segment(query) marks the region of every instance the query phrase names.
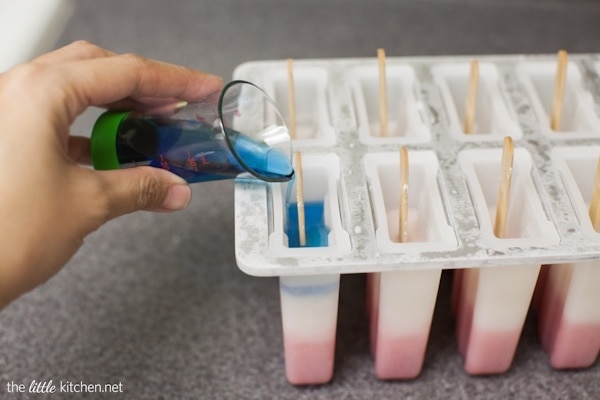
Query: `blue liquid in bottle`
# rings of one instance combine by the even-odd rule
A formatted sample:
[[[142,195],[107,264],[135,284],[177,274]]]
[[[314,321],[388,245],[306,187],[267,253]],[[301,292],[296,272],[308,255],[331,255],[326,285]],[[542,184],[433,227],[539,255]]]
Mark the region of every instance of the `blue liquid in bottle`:
[[[306,240],[306,247],[326,247],[328,244],[328,236],[330,229],[325,225],[324,216],[324,202],[315,201],[313,202],[306,202],[304,205],[305,220]],[[292,248],[301,247],[300,243],[298,227],[298,215],[296,203],[288,203],[287,210],[286,233],[288,237],[288,247]]]
[[[116,151],[119,164],[122,168],[145,165],[166,169],[180,176],[190,183],[234,178],[243,172],[250,170],[261,179],[279,181],[289,180],[293,174],[291,160],[282,152],[238,132],[229,131],[229,139],[233,148],[237,152],[239,159],[234,156],[222,132],[203,122],[196,120],[178,120],[162,118],[127,117],[120,123],[116,138]]]

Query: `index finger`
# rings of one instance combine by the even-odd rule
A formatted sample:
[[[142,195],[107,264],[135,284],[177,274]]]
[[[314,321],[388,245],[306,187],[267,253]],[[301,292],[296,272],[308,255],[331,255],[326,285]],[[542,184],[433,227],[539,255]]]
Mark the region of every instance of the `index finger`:
[[[48,64],[57,64],[61,62],[80,60],[87,59],[92,59],[111,56],[115,56],[115,53],[84,40],[79,40],[62,47],[41,55],[31,61],[35,63]]]
[[[193,102],[222,89],[223,81],[220,77],[180,66],[159,61],[144,58],[137,55],[129,54],[88,60],[82,60],[66,63],[60,66],[62,75],[64,79],[62,86],[64,96],[63,103],[71,112],[73,117],[81,113],[89,106],[110,104],[128,98],[173,98]]]

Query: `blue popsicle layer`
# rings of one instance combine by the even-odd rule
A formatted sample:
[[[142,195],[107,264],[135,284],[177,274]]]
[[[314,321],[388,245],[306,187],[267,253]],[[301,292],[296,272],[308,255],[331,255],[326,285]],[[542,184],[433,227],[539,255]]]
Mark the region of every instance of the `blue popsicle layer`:
[[[306,236],[306,247],[324,247],[328,245],[328,240],[329,228],[325,225],[324,216],[324,203],[316,201],[314,202],[307,202],[304,205]],[[297,203],[290,203],[287,207],[286,233],[288,237],[288,247],[292,248],[301,247],[299,241],[298,218]]]

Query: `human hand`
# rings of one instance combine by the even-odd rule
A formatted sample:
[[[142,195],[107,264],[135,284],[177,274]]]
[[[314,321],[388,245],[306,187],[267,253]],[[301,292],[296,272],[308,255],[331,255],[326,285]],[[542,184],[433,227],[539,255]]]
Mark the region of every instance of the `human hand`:
[[[113,171],[95,171],[81,164],[89,163],[89,138],[70,136],[69,129],[75,118],[90,106],[103,106],[113,109],[135,109],[184,101],[196,101],[222,87],[222,78],[185,68],[147,59],[134,55],[119,55],[85,42],[76,42],[0,74],[0,199],[0,218],[3,236],[0,240],[0,308],[27,291],[42,283],[58,272],[80,247],[85,237],[110,219],[138,210],[176,211],[186,207],[192,193],[184,180],[162,169],[143,167]]]

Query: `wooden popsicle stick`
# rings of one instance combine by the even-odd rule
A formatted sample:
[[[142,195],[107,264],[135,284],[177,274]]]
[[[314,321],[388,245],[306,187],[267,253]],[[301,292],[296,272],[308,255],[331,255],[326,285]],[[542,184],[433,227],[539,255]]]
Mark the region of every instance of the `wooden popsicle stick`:
[[[505,137],[504,140],[501,165],[499,190],[498,191],[498,197],[496,207],[496,212],[494,230],[495,237],[502,238],[505,236],[510,191],[514,154],[514,145],[511,137]]]
[[[385,50],[381,48],[377,50],[379,69],[379,100],[380,122],[380,136],[385,137],[388,135],[388,129],[387,124],[388,120],[387,105],[387,93],[386,70],[386,59]]]
[[[551,116],[551,129],[555,131],[560,131],[564,96],[564,91],[566,79],[566,75],[568,60],[568,53],[564,50],[559,50],[557,57],[557,67],[555,79],[554,93],[553,94]]]
[[[408,197],[409,169],[408,152],[406,147],[402,147],[400,150],[400,192],[399,199],[400,197],[399,210],[399,242],[404,243],[408,243],[408,203],[409,195]]]
[[[287,60],[288,84],[288,99],[289,121],[290,135],[292,140],[297,139],[297,127],[296,116],[295,93],[294,77],[293,66],[293,59],[289,58]]]
[[[304,198],[303,182],[302,163],[301,151],[296,151],[294,154],[295,161],[296,187],[297,207],[298,221],[299,245],[302,247],[306,246],[306,230],[305,221]]]
[[[477,60],[472,60],[470,65],[470,69],[467,92],[466,102],[465,106],[464,127],[464,134],[470,134],[473,132],[476,110],[478,88],[479,78],[479,66]]]
[[[589,213],[593,228],[598,232],[600,232],[600,158],[599,158],[593,186],[592,195],[589,208]]]

